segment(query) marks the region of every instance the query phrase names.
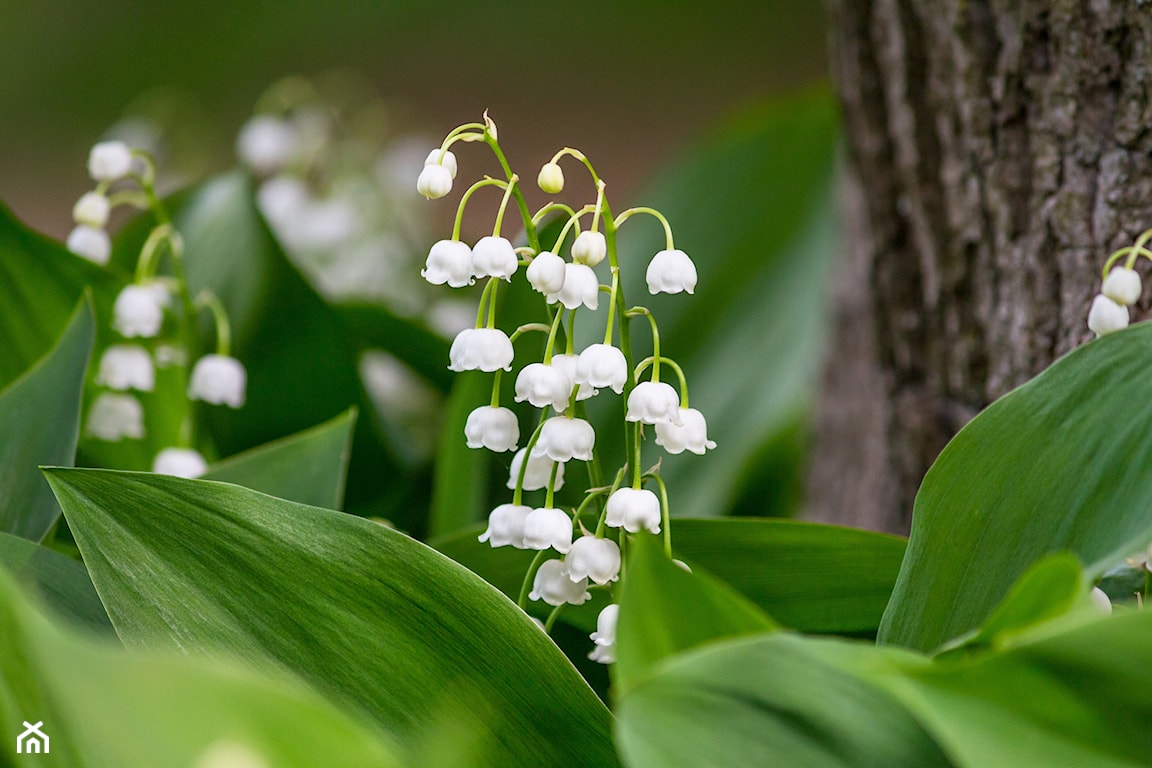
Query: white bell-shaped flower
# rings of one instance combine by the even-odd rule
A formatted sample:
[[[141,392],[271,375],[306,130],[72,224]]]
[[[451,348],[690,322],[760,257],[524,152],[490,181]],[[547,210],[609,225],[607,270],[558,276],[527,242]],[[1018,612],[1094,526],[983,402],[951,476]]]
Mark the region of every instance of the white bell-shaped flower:
[[[502,504],[497,507],[490,513],[487,530],[478,537],[480,542],[488,542],[492,547],[511,546],[520,549],[524,549],[524,527],[525,521],[532,509],[524,505]]]
[[[589,660],[606,665],[615,663],[617,661],[615,645],[607,646],[596,645],[587,657]]]
[[[499,369],[511,371],[514,352],[511,341],[506,334],[498,329],[478,328],[462,330],[455,338],[450,349],[450,362],[449,369],[454,371],[479,370],[487,372],[493,372]]]
[[[552,365],[561,370],[575,383],[579,356],[564,354],[554,354],[552,360]],[[596,395],[597,391],[593,386],[586,384],[580,384],[577,395],[577,400],[586,400]]]
[[[1128,309],[1105,295],[1099,294],[1095,298],[1091,306],[1088,318],[1088,327],[1099,337],[1127,327],[1129,323],[1129,316]]]
[[[425,269],[420,274],[432,285],[441,285],[446,283],[451,287],[458,288],[470,285],[474,282],[472,270],[472,252],[468,245],[460,241],[440,240],[432,246],[427,257]]]
[[[237,409],[243,406],[246,398],[246,371],[242,363],[233,357],[215,354],[209,354],[199,359],[191,371],[187,394],[190,399],[203,401],[211,404],[224,405]]]
[[[1090,593],[1091,602],[1101,613],[1110,614],[1113,612],[1113,607],[1110,599],[1106,593],[1098,587],[1093,587]]]
[[[102,266],[108,263],[111,253],[111,241],[105,230],[82,224],[74,228],[67,238],[66,245],[69,251],[89,261]]]
[[[566,462],[574,458],[590,462],[595,441],[595,433],[591,424],[582,419],[557,416],[547,420],[544,424],[537,442],[533,449],[533,456],[546,456],[557,462]]]
[[[614,346],[600,343],[591,345],[583,350],[579,356],[576,369],[576,382],[597,388],[609,387],[618,394],[622,393],[628,374],[628,369],[626,359],[622,351]]]
[[[646,280],[651,294],[664,293],[674,294],[682,292],[693,293],[698,279],[695,265],[686,253],[678,249],[660,251],[651,259],[646,272]]]
[[[264,216],[277,227],[277,234],[282,237],[286,234],[291,238],[295,233],[300,222],[308,216],[307,212],[313,204],[312,197],[306,184],[295,176],[279,175],[270,178],[263,182],[257,192],[257,203]]]
[[[518,375],[515,384],[515,402],[522,402],[526,400],[533,406],[539,408],[552,407],[560,414],[567,408],[573,384],[569,376],[560,368],[542,363],[533,363],[524,367]]]
[[[252,118],[243,126],[237,138],[236,151],[241,161],[255,172],[262,175],[275,173],[290,163],[300,151],[301,138],[299,129],[288,120],[274,115],[260,115]]]
[[[538,490],[546,488],[550,478],[553,466],[557,467],[554,490],[558,491],[563,487],[565,464],[555,462],[543,455],[533,455],[528,458],[528,462],[524,477],[522,489],[526,491]],[[524,448],[518,451],[512,459],[507,487],[514,490],[528,449]]]
[[[618,545],[612,540],[585,534],[573,542],[565,559],[569,576],[573,581],[590,580],[600,585],[618,580],[621,564],[621,555]]]
[[[449,169],[441,165],[426,165],[420,173],[417,182],[417,191],[427,199],[438,199],[447,195],[452,190],[452,176]]]
[[[568,552],[572,543],[572,519],[560,509],[549,507],[540,507],[532,510],[525,518],[523,536],[525,549],[541,550],[552,548],[563,554]]]
[[[552,252],[544,251],[534,257],[526,270],[526,277],[533,288],[546,296],[558,294],[562,288],[566,273],[564,260]]]
[[[518,260],[511,242],[504,237],[487,236],[480,239],[472,249],[472,272],[477,277],[495,277],[507,280],[516,272],[518,265]]]
[[[661,507],[659,499],[651,490],[622,487],[611,494],[607,502],[605,524],[610,527],[622,527],[632,534],[643,529],[655,534],[661,533]]]
[[[519,428],[517,419],[511,409],[489,406],[480,406],[469,413],[465,427],[465,434],[468,448],[486,448],[495,452],[502,452],[516,449],[516,444],[519,439]]]
[[[434,148],[428,155],[424,163],[425,167],[437,165],[440,165],[448,169],[451,177],[454,181],[457,175],[458,167],[457,158],[451,150],[442,150],[439,148]]]
[[[200,477],[206,473],[208,468],[206,460],[200,453],[192,449],[171,447],[161,450],[155,457],[152,468],[153,473],[191,479]]]
[[[594,311],[598,308],[599,290],[600,286],[596,275],[588,265],[566,263],[564,283],[558,293],[546,295],[549,303],[560,302],[566,309],[573,310],[583,305]]]
[[[144,437],[144,417],[142,405],[133,395],[114,393],[103,393],[94,400],[90,408],[85,428],[86,434],[101,440],[116,442],[126,438],[139,439]]]
[[[716,443],[708,439],[706,419],[701,412],[693,408],[681,408],[679,413],[681,424],[660,423],[656,424],[656,444],[662,447],[670,454],[678,454],[686,450],[699,455],[716,447]]]
[[[139,345],[111,345],[102,354],[96,379],[96,384],[117,390],[133,389],[150,392],[154,389],[155,371],[152,359],[147,350]]]
[[[679,397],[674,388],[667,383],[647,381],[637,384],[628,397],[627,404],[626,420],[651,424],[668,423],[680,425],[680,410]]]
[[[589,635],[595,645],[594,650],[587,656],[590,660],[605,664],[615,663],[616,659],[616,632],[619,608],[618,604],[610,604],[603,609],[597,617],[597,630]]]
[[[115,181],[127,175],[131,171],[133,160],[130,148],[122,142],[118,141],[100,142],[93,146],[90,152],[88,160],[88,169],[92,178],[97,181]]]
[[[1125,306],[1133,305],[1139,298],[1142,291],[1141,279],[1139,274],[1134,270],[1124,267],[1113,267],[1104,280],[1101,293],[1118,304]]]
[[[541,190],[549,194],[557,194],[563,190],[564,186],[564,177],[562,169],[557,163],[549,162],[542,166],[537,179],[538,185]]]
[[[547,561],[540,566],[535,575],[532,590],[528,597],[533,600],[542,600],[549,605],[556,606],[567,604],[580,605],[587,601],[591,596],[587,589],[587,580],[575,582],[568,577],[564,562],[558,559]]]
[[[606,255],[607,251],[605,236],[599,231],[584,231],[579,234],[573,243],[571,250],[573,261],[578,264],[585,264],[592,268],[602,262]]]
[[[170,301],[169,293],[163,285],[157,282],[141,284],[131,284],[122,289],[114,303],[113,314],[113,328],[123,336],[150,338],[158,335],[163,324],[164,312]]]
[[[76,223],[97,229],[103,229],[107,224],[110,213],[110,204],[108,198],[103,194],[96,192],[87,192],[78,199],[73,208],[73,218]]]

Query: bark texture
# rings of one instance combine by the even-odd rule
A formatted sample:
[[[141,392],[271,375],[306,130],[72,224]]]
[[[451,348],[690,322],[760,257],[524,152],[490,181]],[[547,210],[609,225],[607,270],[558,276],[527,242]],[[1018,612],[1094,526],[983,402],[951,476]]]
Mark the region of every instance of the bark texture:
[[[1084,324],[1105,257],[1152,224],[1152,4],[1146,0],[1002,0],[832,0],[831,63],[846,123],[847,177],[843,186],[849,246],[837,301],[837,332],[818,415],[816,452],[809,480],[810,518],[906,532],[918,483],[946,441],[979,410],[1091,336]],[[1134,313],[1139,320],[1148,311],[1147,297]]]

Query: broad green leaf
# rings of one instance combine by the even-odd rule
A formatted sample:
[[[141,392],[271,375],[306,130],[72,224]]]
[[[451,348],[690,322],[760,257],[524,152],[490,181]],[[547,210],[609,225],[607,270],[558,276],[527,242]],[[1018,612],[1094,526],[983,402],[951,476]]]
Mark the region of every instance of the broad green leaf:
[[[446,413],[435,461],[433,493],[427,534],[432,537],[444,536],[469,526],[487,515],[486,507],[489,452],[485,449],[472,449],[467,446],[464,436],[464,428],[469,414],[474,408],[487,403],[492,387],[490,377],[478,372],[468,372],[458,377],[447,403]]]
[[[666,247],[661,226],[640,216],[629,220],[620,230],[621,268],[628,302],[650,307],[659,321],[663,352],[681,364],[687,374],[691,405],[704,413],[718,449],[704,458],[687,453],[662,458],[675,513],[693,517],[721,515],[739,501],[759,515],[789,513],[777,504],[780,498],[795,498],[794,489],[803,470],[801,444],[781,466],[775,488],[764,488],[758,462],[766,446],[805,422],[818,379],[826,328],[827,279],[836,253],[836,225],[831,193],[839,118],[832,92],[823,87],[800,96],[774,101],[744,112],[698,146],[676,159],[633,200],[612,200],[619,210],[629,205],[653,206],[668,217],[677,245],[694,259],[700,279],[694,295],[650,295],[644,280],[645,266],[655,252]],[[639,359],[649,354],[649,333],[640,320],[632,335]],[[584,343],[602,340],[603,323],[583,323]],[[758,498],[741,499],[746,492],[758,494]]]
[[[1048,553],[1067,549],[1079,558],[1092,578],[1152,542],[1152,464],[1145,460],[1152,448],[1152,402],[1146,395],[1148,358],[1152,357],[1152,325],[1141,324],[1084,345],[1059,360],[1033,380],[992,404],[950,442],[927,474],[916,499],[907,554],[881,628],[880,641],[929,651],[981,625],[1022,572]]]
[[[15,763],[32,765],[136,767],[230,765],[385,767],[400,764],[381,735],[360,724],[299,683],[283,677],[265,678],[219,659],[210,663],[181,657],[132,653],[53,626],[22,599],[7,576],[0,571],[0,710],[0,720],[6,723],[4,751],[13,749],[10,740],[22,731],[21,722],[42,723],[39,730],[50,739],[45,759],[20,755]],[[248,763],[235,755],[255,755],[263,760]]]
[[[621,698],[617,707],[616,740],[625,764],[639,768],[649,766],[676,767],[776,765],[803,768],[926,768],[951,764],[903,705],[888,692],[822,659],[819,648],[830,643],[851,652],[855,648],[842,641],[817,640],[776,632],[711,645],[668,659],[650,676]]]
[[[6,387],[40,359],[54,346],[69,323],[86,287],[91,287],[98,307],[110,306],[118,281],[114,275],[69,252],[60,244],[26,228],[0,203],[0,351],[0,388]]]
[[[702,573],[691,573],[669,560],[661,550],[657,538],[646,533],[630,537],[628,541],[629,561],[620,592],[620,614],[616,645],[618,662],[613,669],[617,695],[626,692],[647,676],[653,666],[664,658],[722,638],[767,632],[778,628],[775,622],[729,586]]]
[[[74,460],[79,428],[82,388],[94,335],[94,323],[90,304],[86,301],[73,309],[72,318],[52,350],[22,376],[0,393],[0,532],[14,534],[35,541],[42,540],[58,520],[60,509],[38,467],[45,464],[71,466]]]
[[[876,630],[898,573],[906,542],[900,537],[848,528],[785,520],[676,518],[673,522],[674,556],[719,578],[785,626],[812,633],[871,634]],[[494,549],[476,541],[483,524],[431,542],[437,549],[477,573],[510,596],[515,597],[533,554],[509,548]],[[560,618],[588,631],[594,630],[596,613],[603,605],[598,601],[591,605],[565,609]]]
[[[615,757],[609,735],[610,714],[558,650],[510,601],[465,569],[405,535],[363,519],[280,500],[227,484],[119,472],[57,469],[46,471],[119,635],[127,645],[227,651],[257,664],[274,662],[295,672],[334,699],[365,711],[412,746],[432,738],[431,725],[457,718],[461,728],[481,734],[470,752],[477,765],[614,765]]]
[[[353,408],[332,420],[300,433],[245,452],[213,465],[204,478],[237,484],[280,498],[335,510],[341,509],[353,430],[357,419],[357,410]]]
[[[110,633],[113,629],[106,612],[83,564],[48,548],[9,534],[0,533],[0,563],[25,589],[37,594],[54,613],[84,627]]]

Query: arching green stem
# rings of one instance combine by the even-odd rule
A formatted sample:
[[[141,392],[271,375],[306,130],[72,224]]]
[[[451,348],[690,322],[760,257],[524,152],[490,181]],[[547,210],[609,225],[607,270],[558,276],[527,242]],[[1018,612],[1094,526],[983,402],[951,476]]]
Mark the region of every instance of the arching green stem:
[[[671,559],[672,555],[671,529],[670,522],[670,513],[667,490],[661,475],[657,474],[653,476],[659,487],[661,500],[663,529],[664,546],[666,555]]]
[[[531,585],[536,572],[546,557],[549,550],[545,549],[539,551],[532,561],[527,570],[522,584],[517,603],[521,610],[527,611],[528,597]]]
[[[658,219],[663,226],[665,233],[667,250],[674,250],[673,234],[669,223],[662,213],[652,208],[646,207],[635,207],[622,212],[615,220],[616,227],[620,226],[628,219],[637,214],[648,214]]]
[[[661,363],[659,329],[652,313],[646,307],[635,307],[626,311],[626,316],[631,317],[644,315],[648,320],[651,328],[653,344],[652,367],[652,372],[651,381],[657,384],[660,380],[660,371]]]
[[[524,458],[520,466],[516,481],[512,503],[517,506],[522,506],[523,488],[524,480],[526,476],[528,462],[534,448],[539,438],[545,419],[544,413],[542,412],[538,424],[526,445]]]
[[[512,190],[517,187],[518,177],[516,174],[512,174],[505,189],[505,193],[500,204],[494,225],[493,232],[493,237],[499,237],[501,232],[502,222]]]
[[[218,297],[212,292],[208,290],[202,290],[195,299],[194,306],[196,310],[208,309],[213,317],[217,336],[216,351],[217,355],[229,356],[231,351],[231,334],[230,323],[226,309]]]
[[[563,319],[563,311],[557,311],[552,323],[546,344],[543,361],[543,365],[551,365],[556,336]]]
[[[679,379],[680,393],[680,404],[682,408],[688,408],[689,406],[687,381],[682,369],[679,364],[672,359],[667,357],[661,357],[662,364],[672,367]],[[639,377],[648,366],[654,363],[655,358],[650,356],[639,363],[636,370],[636,375]]]
[[[453,241],[459,241],[463,215],[465,208],[471,197],[478,190],[487,186],[496,186],[505,190],[505,200],[507,195],[508,183],[502,180],[489,177],[486,177],[470,186],[461,197],[455,218],[452,236]]]
[[[526,202],[518,185],[514,185],[512,194],[516,202],[525,226],[525,230],[529,245],[535,253],[540,251],[540,243],[537,228],[532,218]],[[496,138],[486,129],[484,139],[496,156],[509,181],[513,179],[515,175],[512,171],[502,150]]]

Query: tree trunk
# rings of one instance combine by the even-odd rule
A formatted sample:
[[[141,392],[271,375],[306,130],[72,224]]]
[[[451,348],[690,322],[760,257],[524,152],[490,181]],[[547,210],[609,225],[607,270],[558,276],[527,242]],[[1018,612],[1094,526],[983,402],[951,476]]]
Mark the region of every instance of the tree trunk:
[[[979,410],[1091,336],[1084,323],[1106,256],[1152,224],[1152,7],[1144,0],[1002,0],[832,0],[832,66],[846,125],[847,166],[844,187],[847,254],[837,301],[836,335],[818,411],[816,451],[809,479],[809,516],[814,519],[906,532],[918,483],[947,440]],[[1145,298],[1135,311],[1138,319],[1149,309]]]

